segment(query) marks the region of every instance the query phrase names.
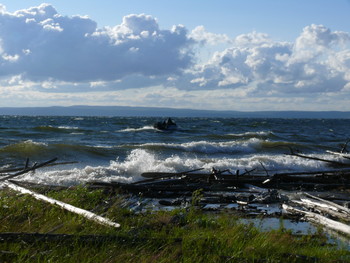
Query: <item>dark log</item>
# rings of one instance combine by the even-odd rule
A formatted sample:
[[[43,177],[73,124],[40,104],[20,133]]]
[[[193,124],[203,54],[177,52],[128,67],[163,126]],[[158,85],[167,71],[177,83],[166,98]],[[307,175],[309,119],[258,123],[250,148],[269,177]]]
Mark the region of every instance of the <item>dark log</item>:
[[[338,166],[349,167],[350,165],[349,163],[344,163],[330,160],[314,157],[303,155],[292,152],[291,154],[290,152],[290,155],[295,156],[302,158],[313,160],[325,162],[331,164],[335,166]]]
[[[142,177],[151,178],[156,178],[156,179],[172,177],[176,177],[184,175],[197,171],[203,170],[205,168],[200,168],[192,170],[176,173],[158,172],[145,172],[141,174]]]
[[[327,151],[329,153],[340,156],[343,158],[348,159],[350,159],[350,157],[345,155],[347,153],[342,152],[338,153],[339,152]]]
[[[298,172],[280,173],[276,173],[272,176],[275,177],[289,176],[296,175],[325,175],[342,174],[346,174],[350,173],[350,169],[335,169],[333,170],[324,170],[316,171]]]
[[[245,177],[243,176],[247,174],[256,169],[252,169],[252,170],[246,172],[239,176],[238,176],[231,174],[227,175],[223,173],[228,172],[230,170],[216,171],[215,175],[214,173],[195,173],[191,174],[187,173],[158,173],[163,175],[149,179],[138,181],[131,183],[132,184],[142,184],[155,182],[159,182],[163,179],[178,177],[182,177],[181,179],[190,181],[193,180],[206,180],[204,181],[211,180],[226,180],[224,181],[230,180],[234,181],[238,178],[242,179],[249,178],[263,178],[260,176],[255,176]],[[154,174],[159,174],[157,173],[151,173]]]
[[[269,185],[268,187],[271,188],[277,188],[290,191],[293,190],[297,190],[298,191],[302,190],[313,191],[323,191],[330,190],[347,188],[347,186],[343,184],[324,184],[316,183],[318,184],[313,183],[299,182],[294,182],[286,183],[280,182],[282,183],[274,183]]]

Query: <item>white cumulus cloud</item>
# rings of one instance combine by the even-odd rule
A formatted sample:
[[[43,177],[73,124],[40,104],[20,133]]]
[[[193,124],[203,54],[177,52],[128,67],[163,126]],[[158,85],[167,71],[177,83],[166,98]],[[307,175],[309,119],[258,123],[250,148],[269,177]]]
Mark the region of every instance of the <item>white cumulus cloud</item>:
[[[333,31],[321,25],[312,25],[304,28],[302,32],[294,43],[273,41],[265,34],[254,32],[249,34],[237,36],[233,41],[232,46],[220,52],[215,53],[207,63],[199,66],[187,76],[192,84],[200,84],[201,89],[232,88],[254,86],[253,93],[262,95],[283,93],[287,94],[296,93],[335,92],[349,86],[350,63],[349,59],[350,33]],[[189,89],[197,89],[196,85],[190,85]]]
[[[123,18],[122,23],[113,27],[98,29],[96,22],[87,17],[77,16],[69,17],[58,14],[54,7],[48,4],[38,6],[8,14],[2,6],[0,14],[0,38],[1,42],[0,71],[0,77],[21,74],[25,78],[35,81],[43,81],[48,79],[77,82],[116,80],[134,74],[140,74],[145,76],[173,74],[191,65],[192,61],[191,46],[193,42],[187,35],[187,30],[182,26],[176,26],[170,30],[161,30],[156,19],[148,15],[129,15]]]

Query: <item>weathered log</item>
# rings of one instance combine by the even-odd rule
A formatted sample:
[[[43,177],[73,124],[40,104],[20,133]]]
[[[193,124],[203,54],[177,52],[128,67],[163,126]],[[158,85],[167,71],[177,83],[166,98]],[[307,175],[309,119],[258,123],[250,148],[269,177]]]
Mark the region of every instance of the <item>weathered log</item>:
[[[317,202],[313,200],[306,198],[302,198],[299,200],[291,200],[291,202],[296,204],[302,207],[304,207],[308,209],[312,209],[312,211],[317,212],[324,215],[325,213],[333,218],[337,218],[338,220],[342,220],[349,221],[350,219],[349,215],[344,214],[337,211],[333,209],[335,207],[328,206],[323,203]]]
[[[350,214],[346,213],[343,213],[337,209],[333,205],[329,205],[323,202],[313,200],[310,198],[300,198],[300,200],[299,204],[308,208],[314,209],[313,210],[323,214],[327,214],[331,216],[340,220],[350,221]]]
[[[47,202],[54,205],[58,206],[64,209],[82,216],[88,219],[101,224],[117,228],[121,225],[112,221],[108,219],[91,212],[71,205],[54,199],[41,194],[39,194],[23,187],[17,185],[12,182],[7,181],[3,183],[3,184],[11,189],[19,192],[24,194],[28,194],[34,197],[35,199]]]
[[[302,210],[286,204],[282,204],[282,207],[287,213],[296,214],[302,215],[308,221],[318,224],[323,225],[324,227],[332,229],[348,235],[350,235],[350,226],[340,222],[330,219],[318,214],[308,211]]]
[[[342,206],[328,200],[323,199],[319,197],[312,195],[308,193],[303,193],[307,196],[314,199],[322,202],[329,205],[330,206],[334,207],[337,211],[341,211],[341,212],[350,216],[350,209],[346,207]]]

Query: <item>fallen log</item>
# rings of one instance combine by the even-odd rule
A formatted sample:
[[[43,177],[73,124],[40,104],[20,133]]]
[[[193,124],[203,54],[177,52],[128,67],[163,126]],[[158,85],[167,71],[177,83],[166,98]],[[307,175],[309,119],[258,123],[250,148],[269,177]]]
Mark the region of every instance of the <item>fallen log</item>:
[[[339,211],[333,206],[326,204],[322,202],[318,202],[309,198],[300,198],[300,200],[299,204],[308,208],[314,209],[313,210],[323,214],[327,214],[331,216],[332,218],[336,218],[339,220],[341,220],[350,221],[350,214],[346,214]]]
[[[301,191],[299,190],[308,191],[321,191],[345,189],[348,188],[347,185],[343,184],[327,184],[319,183],[299,182],[291,182],[287,183],[281,182],[277,182],[279,183],[273,183],[268,185],[267,184],[268,188],[277,188],[287,190],[296,190]]]
[[[12,182],[7,181],[2,184],[4,185],[11,189],[19,192],[24,194],[28,194],[34,197],[35,199],[47,202],[54,205],[58,206],[64,209],[82,216],[88,219],[93,221],[104,225],[113,227],[118,228],[120,227],[120,224],[113,222],[112,221],[108,219],[91,212],[71,205],[54,199],[41,194],[39,194],[23,187],[19,186]]]
[[[293,214],[302,215],[306,220],[314,223],[319,224],[327,228],[329,228],[345,234],[350,235],[350,226],[345,224],[325,217],[316,213],[299,209],[292,206],[286,204],[282,204],[282,208],[288,213]]]
[[[273,177],[279,177],[288,176],[307,175],[329,175],[331,176],[335,174],[339,174],[341,175],[350,173],[350,169],[335,169],[333,170],[327,170],[313,171],[299,172],[295,172],[277,173],[273,174],[272,178]]]
[[[350,216],[350,209],[346,207],[342,206],[328,200],[323,199],[319,197],[312,195],[308,193],[303,193],[307,196],[316,200],[323,202],[324,204],[328,204],[330,206],[334,207],[334,209]]]
[[[176,173],[160,172],[145,172],[140,175],[143,177],[150,178],[159,179],[163,178],[176,177],[188,174],[189,173],[199,171],[205,169],[203,168],[200,168],[192,170]]]
[[[299,202],[299,200],[292,200],[291,202],[296,204],[302,207],[304,207],[308,209],[312,209],[312,211],[317,212],[321,214],[326,214],[333,218],[337,218],[338,220],[342,220],[349,221],[350,219],[349,215],[344,214],[333,209],[335,208],[324,204],[319,202],[314,202],[316,201],[306,198],[301,198]]]

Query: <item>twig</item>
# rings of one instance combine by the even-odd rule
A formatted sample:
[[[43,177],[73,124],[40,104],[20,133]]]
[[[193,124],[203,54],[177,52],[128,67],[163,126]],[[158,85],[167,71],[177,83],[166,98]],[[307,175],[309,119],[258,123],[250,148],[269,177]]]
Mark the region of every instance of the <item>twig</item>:
[[[57,159],[58,158],[54,158],[46,162],[39,164],[35,163],[33,166],[33,167],[25,169],[19,172],[0,179],[0,182],[2,182],[15,177],[37,169],[41,167],[45,166],[56,161]]]
[[[28,168],[29,165],[26,162],[25,168],[15,168],[0,170],[0,174],[8,173],[13,172],[23,171],[23,170]],[[79,162],[76,161],[68,161],[68,162],[52,163],[51,163],[45,166],[53,166],[62,165],[75,164]]]
[[[267,170],[263,164],[263,163],[259,161],[260,164],[266,173],[267,176],[269,176],[269,174]]]

